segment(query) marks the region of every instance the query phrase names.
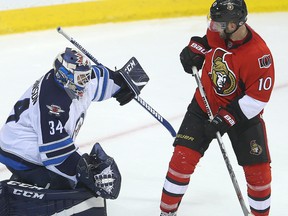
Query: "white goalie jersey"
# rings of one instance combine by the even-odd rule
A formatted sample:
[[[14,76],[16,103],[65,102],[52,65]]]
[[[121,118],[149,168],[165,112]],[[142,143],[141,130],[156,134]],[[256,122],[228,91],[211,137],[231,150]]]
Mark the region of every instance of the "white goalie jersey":
[[[51,70],[33,84],[16,103],[0,132],[0,162],[13,169],[18,170],[25,170],[30,169],[36,166],[44,166],[53,171],[75,182],[76,184],[75,172],[77,163],[81,155],[78,151],[78,147],[74,143],[75,138],[84,121],[86,115],[86,111],[92,101],[101,101],[112,97],[120,88],[120,84],[116,82],[115,73],[102,66],[93,66],[93,71],[91,80],[85,89],[83,96],[79,98],[71,98],[64,88],[55,83],[53,70]]]

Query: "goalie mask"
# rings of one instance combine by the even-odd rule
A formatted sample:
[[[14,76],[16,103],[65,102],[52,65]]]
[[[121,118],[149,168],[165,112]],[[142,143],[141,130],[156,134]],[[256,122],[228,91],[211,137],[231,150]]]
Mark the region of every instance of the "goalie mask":
[[[90,60],[81,53],[71,48],[66,48],[65,52],[60,53],[56,58],[53,65],[55,78],[58,84],[64,88],[70,97],[77,98],[83,96],[84,90],[87,85],[91,79],[91,74],[92,70]]]

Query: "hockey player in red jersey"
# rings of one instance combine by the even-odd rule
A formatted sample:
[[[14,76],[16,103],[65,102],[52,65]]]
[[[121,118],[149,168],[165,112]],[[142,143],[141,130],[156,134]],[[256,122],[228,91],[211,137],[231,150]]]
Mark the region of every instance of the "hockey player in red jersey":
[[[222,136],[226,131],[232,144],[239,165],[243,167],[246,180],[248,197],[251,213],[256,216],[268,216],[270,208],[271,182],[271,176],[270,157],[264,120],[262,115],[264,107],[268,102],[274,85],[274,70],[272,54],[263,39],[246,23],[247,17],[247,8],[244,0],[217,0],[211,5],[208,21],[209,26],[204,37],[194,36],[180,54],[180,59],[184,69],[188,73],[192,74],[192,66],[202,69],[201,80],[214,117],[213,121],[209,120],[202,97],[197,88],[193,98],[187,109],[186,113],[174,142],[174,151],[170,161],[163,189],[160,206],[161,210],[161,216],[175,216],[183,196],[187,190],[191,175],[194,171],[197,164],[215,137],[218,130]]]

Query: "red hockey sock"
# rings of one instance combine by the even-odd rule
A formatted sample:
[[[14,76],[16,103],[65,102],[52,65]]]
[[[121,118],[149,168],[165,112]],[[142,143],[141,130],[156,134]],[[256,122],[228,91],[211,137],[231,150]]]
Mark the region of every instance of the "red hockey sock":
[[[268,163],[264,163],[260,164],[253,165],[247,166],[243,166],[246,178],[248,191],[248,198],[250,206],[251,212],[256,216],[268,216],[269,214],[271,200],[270,195],[271,197],[271,171],[270,164]]]
[[[191,174],[194,172],[195,168],[201,157],[200,153],[186,147],[182,146],[176,146],[173,155],[169,164],[169,167],[163,189],[160,207],[162,211],[167,212],[172,212],[176,211],[180,202],[188,187],[189,182]]]

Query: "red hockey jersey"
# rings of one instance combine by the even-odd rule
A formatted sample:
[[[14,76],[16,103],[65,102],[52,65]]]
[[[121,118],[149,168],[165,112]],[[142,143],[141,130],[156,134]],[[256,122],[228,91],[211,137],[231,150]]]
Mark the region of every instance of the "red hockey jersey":
[[[258,101],[266,103],[270,98],[274,83],[274,67],[272,54],[264,41],[251,27],[247,26],[249,33],[240,46],[231,41],[226,42],[222,39],[220,37],[218,33],[207,30],[206,34],[211,50],[206,54],[202,72],[201,80],[208,100],[214,115],[218,112],[219,107],[224,107],[237,97],[244,94]],[[205,106],[202,100],[199,90],[197,88],[195,95],[197,101],[201,108],[206,112]],[[255,109],[252,106],[251,109]]]

